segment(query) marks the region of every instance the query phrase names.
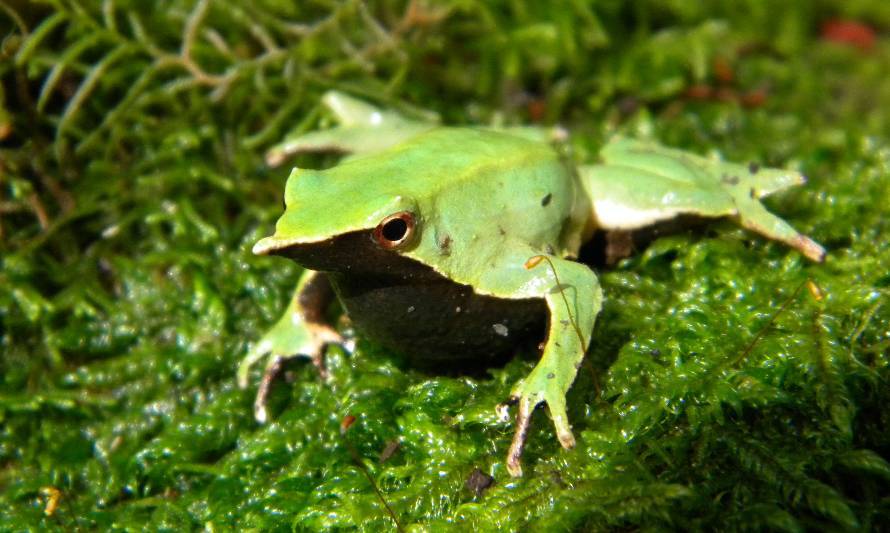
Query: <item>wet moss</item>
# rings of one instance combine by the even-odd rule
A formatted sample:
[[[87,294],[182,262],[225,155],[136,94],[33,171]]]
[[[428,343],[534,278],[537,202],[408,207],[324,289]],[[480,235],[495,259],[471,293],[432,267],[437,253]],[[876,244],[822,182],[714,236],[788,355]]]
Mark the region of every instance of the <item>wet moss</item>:
[[[0,83],[0,529],[392,529],[392,522],[349,450],[353,448],[404,526],[412,529],[631,528],[806,530],[872,528],[890,520],[888,397],[890,246],[889,40],[890,12],[884,2],[762,2],[604,2],[567,8],[541,3],[276,2],[240,8],[204,1],[175,0],[159,10],[138,2],[1,4]],[[829,248],[827,263],[819,266],[722,221],[662,239],[600,276],[607,298],[587,364],[568,397],[578,447],[564,452],[553,437],[544,411],[536,416],[523,480],[510,480],[502,462],[512,432],[491,410],[533,366],[532,356],[518,357],[486,379],[424,375],[362,341],[356,354],[330,353],[331,383],[324,386],[306,364],[291,365],[292,383],[274,389],[274,422],[260,427],[251,419],[252,392],[236,388],[233,371],[248,346],[281,312],[297,270],[283,259],[253,257],[248,251],[279,215],[285,170],[265,167],[262,152],[291,130],[324,126],[317,97],[331,86],[412,112],[435,111],[451,123],[562,123],[576,133],[576,156],[590,159],[607,133],[652,131],[663,142],[701,152],[718,150],[730,159],[800,167],[811,179],[807,186],[770,200],[770,207]],[[821,33],[826,21],[857,19],[876,35],[872,45],[838,42]],[[480,496],[464,485],[476,468],[496,478]],[[401,446],[382,464],[377,457],[394,440]],[[349,414],[357,420],[343,436],[340,421]],[[51,488],[59,490],[58,504],[50,513]]]

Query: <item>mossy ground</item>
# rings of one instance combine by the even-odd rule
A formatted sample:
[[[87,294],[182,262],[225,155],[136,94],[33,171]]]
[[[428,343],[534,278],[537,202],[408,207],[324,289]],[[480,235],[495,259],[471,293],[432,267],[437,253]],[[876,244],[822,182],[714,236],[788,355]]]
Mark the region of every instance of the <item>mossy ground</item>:
[[[0,530],[51,529],[392,529],[392,520],[351,456],[354,449],[405,529],[769,529],[786,531],[880,529],[890,522],[890,370],[890,137],[890,5],[886,1],[740,1],[539,2],[333,2],[175,0],[164,2],[0,1],[0,447]],[[268,169],[262,152],[290,131],[324,126],[317,97],[333,87],[408,111],[437,111],[448,123],[562,123],[575,132],[578,157],[591,157],[609,131],[650,132],[665,143],[700,152],[718,150],[730,159],[793,166],[810,176],[809,185],[771,200],[769,207],[828,247],[828,260],[820,266],[725,222],[664,238],[601,276],[607,299],[586,365],[568,398],[578,445],[572,452],[560,449],[544,412],[537,415],[521,481],[508,478],[502,462],[512,429],[496,420],[492,408],[535,363],[529,354],[491,372],[491,379],[432,376],[414,371],[364,342],[352,356],[333,349],[331,385],[321,384],[309,365],[293,364],[293,385],[275,388],[273,423],[258,427],[251,415],[252,390],[237,390],[233,374],[246,349],[280,313],[298,272],[287,260],[251,256],[250,245],[269,232],[279,211],[286,168]],[[824,23],[839,18],[856,19],[878,32],[874,43],[857,46],[826,38]],[[463,485],[475,467],[495,476],[495,485],[478,497]],[[382,464],[378,455],[393,440],[401,446]],[[339,422],[349,414],[357,420],[344,437]]]

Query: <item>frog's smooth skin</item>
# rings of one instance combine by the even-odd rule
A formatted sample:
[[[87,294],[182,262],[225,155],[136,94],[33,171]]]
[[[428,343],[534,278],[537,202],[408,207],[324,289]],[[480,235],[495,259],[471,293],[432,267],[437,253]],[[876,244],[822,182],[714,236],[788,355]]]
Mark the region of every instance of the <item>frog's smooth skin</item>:
[[[545,341],[539,362],[528,376],[514,386],[509,402],[497,407],[500,416],[506,417],[509,405],[517,405],[515,435],[505,463],[512,476],[522,475],[520,460],[534,407],[546,403],[560,443],[567,449],[576,444],[566,412],[565,398],[584,356],[603,297],[594,271],[573,259],[595,229],[631,230],[684,214],[711,217],[728,216],[761,235],[784,242],[816,262],[824,258],[822,247],[767,211],[758,199],[805,181],[798,172],[727,163],[640,141],[616,138],[603,147],[599,164],[574,167],[563,159],[540,131],[441,127],[433,123],[414,121],[333,91],[323,99],[341,126],[288,139],[269,153],[269,162],[279,162],[295,151],[337,150],[351,155],[328,170],[293,169],[285,189],[286,209],[273,235],[256,243],[254,253],[287,255],[306,268],[285,315],[253,348],[239,369],[239,384],[246,386],[250,367],[265,357],[267,364],[254,409],[259,421],[266,420],[265,399],[271,379],[285,357],[310,357],[322,371],[324,345],[342,342],[340,335],[322,320],[322,310],[335,292],[360,335],[419,360],[460,361],[512,352],[521,338],[537,334]]]

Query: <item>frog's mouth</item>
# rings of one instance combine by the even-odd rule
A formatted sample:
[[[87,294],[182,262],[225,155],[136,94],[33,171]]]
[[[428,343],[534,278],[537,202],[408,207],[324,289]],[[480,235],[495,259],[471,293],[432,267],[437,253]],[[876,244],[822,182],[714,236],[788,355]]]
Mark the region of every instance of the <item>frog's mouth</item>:
[[[265,250],[263,253],[291,258],[297,263],[308,269],[325,272],[333,272],[353,276],[367,276],[401,278],[415,282],[433,274],[432,269],[415,260],[401,254],[396,250],[383,248],[374,241],[373,230],[358,230],[321,241],[306,243],[295,243]]]

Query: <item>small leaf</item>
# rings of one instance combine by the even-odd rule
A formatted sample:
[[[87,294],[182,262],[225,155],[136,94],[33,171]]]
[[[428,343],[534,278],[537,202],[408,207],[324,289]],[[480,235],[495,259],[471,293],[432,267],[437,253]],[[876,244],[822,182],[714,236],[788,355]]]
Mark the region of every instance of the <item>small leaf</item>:
[[[845,499],[836,490],[829,486],[817,481],[811,480],[804,485],[803,489],[804,495],[807,503],[812,510],[822,515],[831,519],[848,530],[853,530],[859,528],[859,522]]]
[[[884,479],[890,480],[890,464],[883,458],[872,450],[863,449],[849,451],[839,458],[839,463],[845,467],[853,471],[875,475]]]

